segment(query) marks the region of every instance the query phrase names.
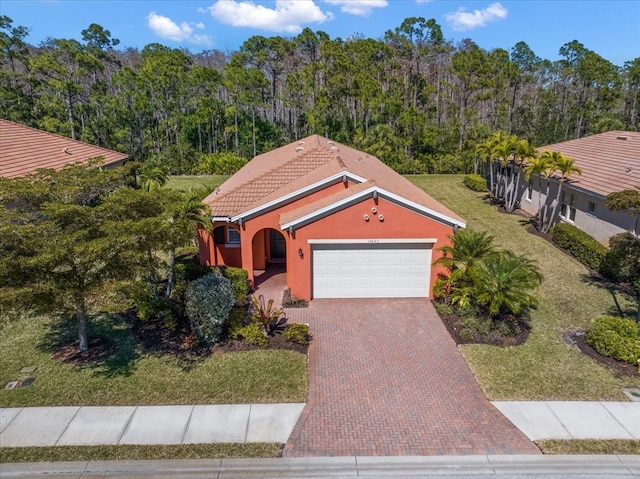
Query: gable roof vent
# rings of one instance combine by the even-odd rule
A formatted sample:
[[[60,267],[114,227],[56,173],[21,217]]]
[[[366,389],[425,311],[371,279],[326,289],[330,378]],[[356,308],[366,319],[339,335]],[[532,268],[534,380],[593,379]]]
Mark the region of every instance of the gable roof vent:
[[[304,150],[304,141],[302,141],[298,143],[298,145],[295,150],[297,152]]]
[[[619,140],[626,140],[629,138],[626,136],[617,136],[616,139]]]

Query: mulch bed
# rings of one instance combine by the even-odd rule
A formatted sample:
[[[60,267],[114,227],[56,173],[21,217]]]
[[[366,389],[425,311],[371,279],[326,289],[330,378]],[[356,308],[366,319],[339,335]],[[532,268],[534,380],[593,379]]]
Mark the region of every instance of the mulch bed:
[[[631,364],[619,361],[609,357],[604,356],[599,353],[586,342],[586,331],[580,331],[580,332],[569,334],[565,336],[565,341],[578,348],[581,352],[600,363],[612,369],[617,377],[631,377],[636,378],[640,377],[639,368]]]
[[[184,359],[204,358],[213,354],[221,354],[230,352],[259,350],[264,348],[248,344],[244,341],[227,339],[213,345],[199,343],[196,339],[186,321],[182,321],[172,329],[166,327],[163,321],[145,321],[139,320],[134,312],[130,311],[123,316],[123,320],[130,330],[138,348],[147,353],[164,354]],[[117,353],[118,347],[115,341],[105,336],[89,337],[89,350],[82,352],[78,351],[79,345],[78,340],[56,347],[51,355],[52,359],[66,363],[81,366],[86,366],[100,363]],[[269,337],[269,349],[278,349],[291,350],[306,354],[308,350],[308,345],[301,345],[285,340],[280,333]]]
[[[87,365],[99,362],[104,360],[116,353],[117,349],[117,344],[110,338],[103,336],[89,337],[89,349],[86,351],[79,351],[79,340],[76,340],[71,343],[59,346],[55,349],[51,355],[52,359],[68,364],[81,365]]]
[[[525,325],[521,325],[521,330],[519,334],[512,336],[490,335],[491,336],[477,334],[474,338],[469,339],[461,336],[460,318],[454,315],[439,316],[447,329],[450,335],[456,344],[487,344],[501,347],[512,346],[516,346],[524,343],[530,334],[530,329]]]

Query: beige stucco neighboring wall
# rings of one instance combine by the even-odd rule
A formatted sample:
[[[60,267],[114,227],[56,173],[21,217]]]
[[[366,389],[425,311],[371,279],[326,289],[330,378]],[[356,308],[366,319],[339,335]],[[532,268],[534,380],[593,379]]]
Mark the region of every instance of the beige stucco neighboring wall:
[[[607,208],[603,197],[573,188],[570,184],[564,184],[563,189],[565,196],[573,194],[576,211],[575,217],[572,221],[569,217],[561,217],[561,206],[558,204],[557,215],[557,221],[564,221],[577,227],[602,243],[606,245],[611,236],[627,231],[640,233],[640,222],[636,217],[624,212],[614,212]],[[538,187],[537,178],[533,177],[531,200],[527,200],[527,193],[526,188],[521,198],[521,209],[534,216],[538,211],[538,202],[540,196],[543,206],[546,200],[545,194],[541,194],[537,191]],[[553,180],[550,185],[549,194],[554,202],[557,195],[559,182]],[[595,206],[595,213],[588,212],[589,202],[593,202]],[[542,188],[545,191],[545,183],[543,179]],[[551,212],[551,205],[548,212]]]

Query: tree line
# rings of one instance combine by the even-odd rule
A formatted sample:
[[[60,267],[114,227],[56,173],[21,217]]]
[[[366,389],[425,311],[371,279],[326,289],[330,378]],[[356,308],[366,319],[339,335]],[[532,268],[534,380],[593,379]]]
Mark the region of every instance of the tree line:
[[[51,38],[36,46],[28,43],[29,28],[15,25],[9,17],[0,16],[0,115],[4,118],[115,150],[127,152],[141,162],[153,158],[166,165],[171,173],[207,172],[206,162],[215,166],[217,157],[232,154],[221,163],[238,165],[237,157],[249,158],[310,134],[321,134],[372,153],[402,173],[435,173],[468,172],[473,169],[476,146],[499,130],[526,140],[535,147],[615,129],[640,130],[640,57],[617,66],[575,40],[559,47],[560,61],[539,58],[525,42],[519,42],[508,51],[500,48],[485,51],[469,38],[456,44],[445,39],[435,19],[409,17],[378,40],[356,36],[344,40],[307,28],[293,38],[252,36],[235,52],[211,50],[195,54],[153,43],[141,49],[118,48],[119,43],[106,28],[94,23],[81,32],[82,40]]]

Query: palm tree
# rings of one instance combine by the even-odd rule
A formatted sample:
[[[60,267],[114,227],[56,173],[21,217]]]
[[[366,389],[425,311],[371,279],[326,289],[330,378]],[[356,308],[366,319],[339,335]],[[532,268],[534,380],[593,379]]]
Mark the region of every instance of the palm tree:
[[[471,272],[471,277],[473,282],[472,295],[477,305],[486,308],[490,317],[495,317],[502,313],[521,315],[537,305],[537,299],[533,292],[540,284],[543,278],[535,261],[517,255],[509,251],[504,251],[478,264]],[[469,297],[469,292],[464,290],[459,293],[455,288],[452,292],[452,301],[459,296]]]
[[[497,146],[511,136],[502,131],[498,131],[477,146],[476,153],[488,164],[490,176],[490,191],[494,198],[497,197],[498,180],[494,181],[494,177],[496,176],[495,167],[495,161],[497,157]]]
[[[140,173],[140,181],[142,189],[148,191],[152,191],[163,187],[167,183],[169,170],[166,165],[164,165],[159,157],[152,157],[143,164]]]
[[[199,228],[210,231],[212,227],[210,219],[210,212],[208,206],[202,203],[201,192],[193,192],[185,193],[177,191],[170,191],[165,197],[166,208],[163,217],[164,228],[166,232],[166,242],[170,253],[166,292],[165,297],[170,297],[173,289],[176,254],[177,248],[184,245],[194,236],[194,232]]]
[[[538,198],[537,221],[537,226],[540,231],[543,226],[543,220],[546,215],[546,206],[544,212],[542,206],[542,180],[544,177],[546,181],[545,198],[548,197],[549,189],[549,179],[553,172],[548,154],[543,154],[534,157],[527,163],[524,169],[525,179],[530,182],[532,176],[536,175],[538,186]]]
[[[516,201],[520,187],[521,172],[531,160],[536,158],[537,154],[537,150],[532,147],[527,140],[521,139],[516,142],[513,157],[514,171],[505,196],[505,209],[507,212],[511,212],[515,209]]]
[[[515,153],[518,140],[514,135],[503,135],[494,143],[494,147],[492,153],[493,158],[499,160],[500,166],[500,171],[496,187],[496,197],[501,201],[506,201],[507,183],[507,168],[512,161]]]
[[[467,229],[458,230],[454,235],[449,235],[453,245],[447,245],[438,249],[443,252],[443,256],[434,262],[435,264],[445,266],[450,272],[448,283],[450,286],[459,285],[468,283],[472,269],[478,264],[485,260],[496,253],[494,242],[494,237],[485,232],[480,232]]]
[[[553,171],[558,171],[560,174],[559,183],[556,197],[554,201],[552,211],[547,222],[542,230],[544,233],[548,233],[555,220],[557,212],[558,206],[561,200],[561,196],[564,183],[569,180],[573,173],[581,174],[582,170],[574,164],[575,160],[566,156],[558,151],[550,151],[548,155],[549,160],[552,165]]]

